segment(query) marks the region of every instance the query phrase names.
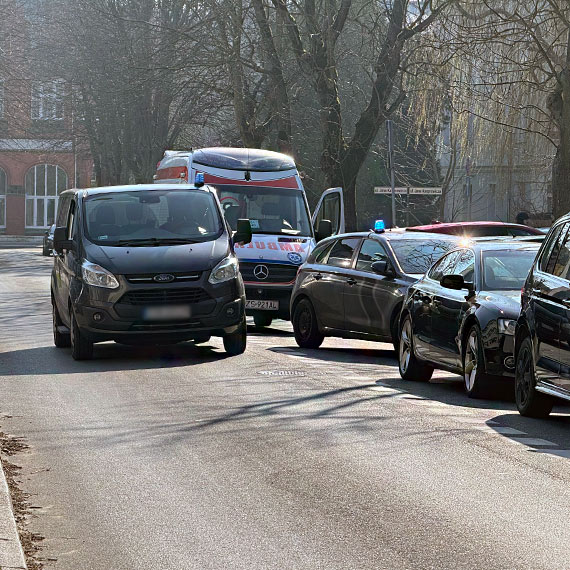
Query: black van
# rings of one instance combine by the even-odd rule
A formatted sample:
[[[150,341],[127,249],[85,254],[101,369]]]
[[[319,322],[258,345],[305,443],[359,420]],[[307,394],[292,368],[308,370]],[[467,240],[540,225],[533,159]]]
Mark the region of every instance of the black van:
[[[241,220],[234,237],[224,218],[214,189],[183,184],[171,185],[154,184],[69,190],[61,194],[54,239],[55,258],[51,281],[54,344],[59,347],[71,347],[74,360],[92,358],[94,343],[111,340],[126,344],[165,344],[183,341],[206,342],[211,335],[222,336],[226,351],[233,355],[243,353],[246,347],[245,292],[233,246],[236,242],[247,243],[252,239],[249,220]]]
[[[521,299],[521,312],[516,326],[515,341],[516,370],[515,375],[515,393],[517,408],[522,415],[534,417],[545,417],[550,413],[557,398],[570,401],[570,213],[561,218],[552,226],[539,251],[522,290]]]

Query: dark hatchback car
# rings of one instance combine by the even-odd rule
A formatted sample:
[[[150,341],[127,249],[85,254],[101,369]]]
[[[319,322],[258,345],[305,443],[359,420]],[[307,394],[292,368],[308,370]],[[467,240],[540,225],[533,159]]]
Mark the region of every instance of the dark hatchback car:
[[[518,410],[522,415],[534,417],[545,417],[550,413],[557,398],[570,401],[570,215],[566,215],[553,225],[535,259],[523,288],[521,298],[521,312],[517,324],[515,343],[516,372],[515,381],[515,397]]]
[[[466,392],[471,397],[490,397],[496,389],[498,377],[514,377],[514,330],[520,307],[520,289],[525,280],[539,245],[534,243],[522,243],[512,240],[494,244],[473,242],[471,246],[455,250],[445,255],[428,271],[426,275],[408,290],[400,321],[399,369],[402,378],[408,380],[429,381],[435,368],[461,374],[464,378]]]
[[[418,279],[443,253],[457,246],[459,240],[451,236],[441,236],[388,231],[383,233],[370,232],[340,235],[321,241],[310,255],[306,263],[300,268],[292,295],[291,306],[292,323],[297,343],[303,348],[317,348],[326,336],[366,339],[397,344],[397,324],[404,297],[408,287]]]
[[[249,222],[244,219],[233,240],[214,190],[207,187],[143,185],[65,191],[61,195],[54,241],[55,256],[51,282],[54,344],[59,347],[71,346],[74,359],[92,358],[93,343],[110,340],[127,344],[149,343],[166,344],[189,340],[204,342],[212,335],[223,336],[225,349],[232,355],[244,352],[246,345],[245,294],[232,241],[246,241],[252,237]]]

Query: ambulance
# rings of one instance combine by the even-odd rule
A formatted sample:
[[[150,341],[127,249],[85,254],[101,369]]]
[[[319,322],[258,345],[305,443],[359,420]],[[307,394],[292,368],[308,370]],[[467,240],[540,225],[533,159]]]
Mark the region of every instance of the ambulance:
[[[193,184],[197,173],[203,173],[205,184],[216,188],[227,222],[235,232],[238,219],[250,219],[253,235],[252,242],[241,247],[236,244],[235,249],[246,290],[246,310],[258,327],[269,326],[274,318],[290,320],[289,303],[298,268],[319,240],[329,236],[343,233],[345,228],[343,194],[341,188],[330,188],[323,193],[312,217],[298,170],[292,158],[280,153],[258,149],[217,147],[186,151],[166,151],[158,166],[154,181],[161,184],[179,182]]]

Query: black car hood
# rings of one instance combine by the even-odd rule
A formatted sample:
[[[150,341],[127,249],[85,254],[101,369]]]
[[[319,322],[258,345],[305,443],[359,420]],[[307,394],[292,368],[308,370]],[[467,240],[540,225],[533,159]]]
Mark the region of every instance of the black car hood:
[[[142,247],[124,247],[102,246],[86,242],[86,259],[103,267],[116,275],[156,273],[171,273],[189,271],[203,271],[211,269],[222,259],[229,254],[228,236],[224,234],[216,240],[199,243],[177,245]]]
[[[506,317],[518,318],[520,310],[521,293],[520,290],[509,290],[507,291],[483,291],[479,294],[479,298],[494,305],[505,314]]]

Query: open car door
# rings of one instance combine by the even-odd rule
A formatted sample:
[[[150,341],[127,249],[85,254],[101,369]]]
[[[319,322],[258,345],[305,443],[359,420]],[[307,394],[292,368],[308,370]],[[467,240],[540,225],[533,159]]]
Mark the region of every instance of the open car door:
[[[316,235],[318,235],[319,224],[323,220],[330,220],[332,227],[332,235],[340,234],[345,232],[345,220],[344,209],[343,190],[339,186],[338,188],[329,188],[323,193],[317,205],[313,214],[312,221],[313,227]]]

